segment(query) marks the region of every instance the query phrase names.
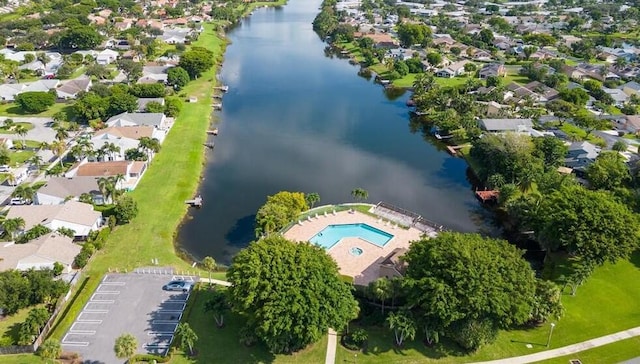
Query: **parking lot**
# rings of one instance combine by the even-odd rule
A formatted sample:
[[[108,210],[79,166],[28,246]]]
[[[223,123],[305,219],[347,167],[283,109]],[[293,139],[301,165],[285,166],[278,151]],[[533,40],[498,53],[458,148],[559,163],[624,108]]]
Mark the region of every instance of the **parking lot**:
[[[174,332],[179,322],[188,299],[189,293],[163,291],[162,287],[171,280],[180,279],[193,282],[196,278],[171,275],[130,273],[128,274],[107,274],[103,279],[61,342],[64,350],[78,352],[86,363],[99,364],[124,363],[123,359],[117,359],[113,350],[115,339],[124,333],[132,333],[138,339],[138,352],[165,355],[173,339]]]

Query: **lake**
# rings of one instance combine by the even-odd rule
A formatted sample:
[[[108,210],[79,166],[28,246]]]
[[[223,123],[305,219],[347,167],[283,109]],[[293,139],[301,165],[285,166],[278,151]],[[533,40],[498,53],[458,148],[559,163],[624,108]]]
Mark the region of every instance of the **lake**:
[[[467,166],[464,160],[452,157],[424,139],[420,132],[412,133],[409,126],[408,93],[394,100],[387,99],[382,87],[357,75],[358,68],[341,59],[326,57],[324,50],[326,46],[312,30],[312,23],[320,5],[320,0],[292,0],[283,8],[259,9],[228,33],[230,41],[221,73],[221,80],[229,86],[220,115],[219,136],[215,137],[215,151],[209,151],[200,189],[204,202],[202,209],[191,209],[177,236],[177,245],[197,260],[210,255],[219,263],[228,264],[235,253],[254,239],[254,214],[268,196],[283,190],[320,193],[320,204],[351,202],[350,191],[357,187],[367,189],[370,203],[382,201],[419,213],[424,217],[457,231],[476,231],[487,227],[491,216],[477,202],[467,175]]]

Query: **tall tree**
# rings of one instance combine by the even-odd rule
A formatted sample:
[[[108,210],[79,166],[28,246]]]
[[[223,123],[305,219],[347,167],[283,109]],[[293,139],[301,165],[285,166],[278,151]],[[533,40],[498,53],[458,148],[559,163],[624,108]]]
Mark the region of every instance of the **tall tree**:
[[[415,338],[416,330],[416,326],[415,322],[408,312],[403,312],[390,312],[386,320],[389,327],[394,332],[395,342],[398,347],[402,346],[405,339],[409,339],[413,340]]]
[[[63,167],[63,158],[62,158],[65,152],[67,147],[65,142],[60,140],[56,140],[49,145],[49,147],[53,153],[59,160],[60,166]]]
[[[212,294],[211,298],[205,302],[205,312],[210,312],[213,314],[216,325],[220,328],[224,326],[224,317],[225,313],[228,309],[228,306],[225,294],[218,290],[214,290]]]
[[[12,240],[15,240],[16,233],[25,227],[25,220],[21,217],[15,217],[17,218],[6,219],[2,222],[2,226],[5,232],[9,234]]]
[[[27,128],[23,125],[20,125],[20,124],[15,127],[14,132],[21,138],[22,144],[22,148],[25,148],[26,146],[26,142],[25,138],[28,132]]]
[[[595,162],[588,166],[586,172],[587,178],[593,188],[611,190],[622,185],[624,183],[630,181],[631,177],[623,157],[617,151],[604,151],[596,158]]]
[[[198,339],[197,334],[193,330],[188,323],[184,322],[185,323],[180,323],[177,327],[176,332],[176,336],[178,336],[180,342],[180,346],[182,350],[186,351],[188,349],[190,355],[194,355],[193,348]]]
[[[372,296],[380,301],[382,314],[384,315],[385,301],[390,298],[391,298],[392,292],[391,282],[387,278],[381,277],[376,280],[369,283],[368,288],[369,291]]]
[[[309,193],[305,195],[305,199],[306,203],[311,207],[309,208],[313,208],[315,204],[316,203],[320,201],[320,196],[318,193],[312,192],[314,193]]]
[[[227,275],[232,285],[229,289],[229,301],[233,310],[247,317],[248,330],[265,343],[272,353],[289,353],[299,350],[320,339],[329,328],[342,329],[351,320],[357,316],[358,306],[351,292],[352,288],[340,279],[336,263],[322,248],[306,243],[294,243],[278,235],[271,235],[263,239],[252,243],[235,256]]]
[[[131,363],[131,359],[135,354],[138,347],[138,343],[136,338],[132,334],[126,333],[116,338],[114,346],[114,350],[117,358],[126,359]]]
[[[506,241],[482,237],[476,234],[449,233],[445,232],[432,239],[423,239],[413,243],[404,258],[408,265],[405,280],[408,303],[421,318],[420,322],[428,322],[428,332],[446,332],[454,322],[464,320],[489,320],[496,327],[504,328],[524,323],[529,319],[535,290],[535,280],[534,273],[528,263],[522,257],[522,253]]]
[[[212,257],[208,256],[203,259],[202,264],[204,268],[208,271],[210,283],[211,283],[211,274],[216,268],[217,267],[216,262]]]
[[[61,345],[59,341],[54,339],[46,339],[38,349],[38,355],[45,359],[50,360],[53,362],[60,357],[62,353],[62,349]]]
[[[187,71],[191,79],[196,79],[203,73],[215,65],[213,52],[205,48],[199,47],[192,47],[191,49],[183,53],[180,58],[179,67],[180,67]]]
[[[531,208],[528,217],[531,227],[535,232],[538,240],[547,250],[554,251],[561,249],[595,264],[601,264],[607,261],[614,262],[619,259],[628,257],[630,253],[636,249],[640,240],[640,224],[636,215],[631,212],[627,206],[618,202],[607,192],[588,190],[579,185],[568,185],[547,195],[539,201],[537,208]]]

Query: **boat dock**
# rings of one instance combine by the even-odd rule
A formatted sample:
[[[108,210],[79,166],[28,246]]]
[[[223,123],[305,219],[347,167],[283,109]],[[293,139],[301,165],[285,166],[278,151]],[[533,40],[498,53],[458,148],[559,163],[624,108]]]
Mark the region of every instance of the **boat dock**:
[[[215,146],[214,142],[207,142],[209,143],[204,143],[204,146],[210,149],[214,149],[214,144]]]
[[[194,207],[201,207],[203,202],[202,197],[199,195],[193,199],[189,200],[185,200],[185,204],[187,204]]]
[[[227,85],[222,85],[224,86],[218,86],[214,87],[214,90],[219,90],[225,92],[227,92],[229,88]]]
[[[222,110],[222,103],[217,103],[219,104],[213,104],[212,106],[214,110]]]
[[[486,190],[484,191],[476,191],[475,194],[478,199],[483,203],[492,202],[496,202],[498,199],[499,195],[499,191],[495,190]]]
[[[217,128],[213,129],[207,130],[207,134],[217,136],[218,134],[218,129]]]

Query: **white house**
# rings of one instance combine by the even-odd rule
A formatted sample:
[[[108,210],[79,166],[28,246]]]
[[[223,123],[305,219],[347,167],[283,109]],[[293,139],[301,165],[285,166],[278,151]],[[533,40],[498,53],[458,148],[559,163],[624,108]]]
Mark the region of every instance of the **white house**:
[[[73,243],[73,239],[58,233],[52,232],[24,244],[4,243],[0,243],[0,271],[5,271],[11,269],[23,270],[36,269],[53,269],[56,262],[62,264],[64,268],[63,272],[69,273],[72,269],[72,266],[75,256],[79,254],[81,250],[80,246]]]
[[[47,180],[45,185],[38,189],[35,196],[34,203],[42,205],[56,205],[63,204],[71,197],[77,201],[80,196],[85,193],[91,195],[94,202],[99,204],[103,203],[103,198],[102,194],[99,190],[96,177],[75,177],[71,178],[59,177],[54,177]]]
[[[117,150],[111,151],[107,151],[102,158],[103,161],[120,161],[125,160],[125,151],[131,149],[137,149],[139,144],[139,140],[124,137],[108,133],[102,133],[91,138],[91,142],[93,146],[93,150],[97,151],[107,147],[105,146],[115,145]]]
[[[54,230],[61,228],[67,228],[75,231],[75,237],[84,238],[88,235],[90,231],[97,230],[102,226],[102,215],[99,211],[94,211],[92,205],[71,200],[59,205],[23,205],[11,206],[7,214],[7,219],[20,218],[24,219],[25,225],[23,230],[26,231],[39,224]]]
[[[100,65],[107,65],[112,63],[116,61],[118,57],[119,53],[118,52],[111,49],[106,49],[97,54],[96,58],[96,62]]]

